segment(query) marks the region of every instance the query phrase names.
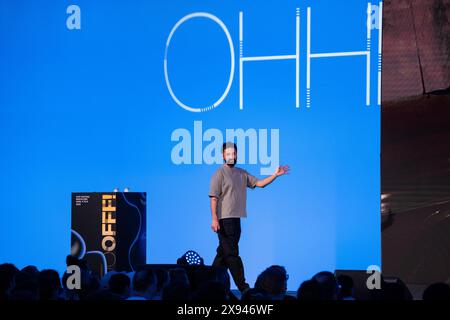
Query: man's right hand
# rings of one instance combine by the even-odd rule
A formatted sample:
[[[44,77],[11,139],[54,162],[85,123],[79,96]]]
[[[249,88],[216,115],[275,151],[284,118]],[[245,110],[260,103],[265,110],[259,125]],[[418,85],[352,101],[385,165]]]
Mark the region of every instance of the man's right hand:
[[[218,232],[219,229],[220,231],[219,221],[217,219],[213,219],[211,225],[211,227],[214,232]]]

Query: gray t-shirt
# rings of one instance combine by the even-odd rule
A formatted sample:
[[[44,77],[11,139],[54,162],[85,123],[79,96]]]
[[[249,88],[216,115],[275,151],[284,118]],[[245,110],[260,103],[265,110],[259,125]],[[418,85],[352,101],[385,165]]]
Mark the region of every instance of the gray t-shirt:
[[[257,179],[246,171],[240,168],[233,167],[231,168],[224,164],[214,174],[211,180],[209,196],[218,198],[217,211],[217,215],[218,219],[229,218],[238,218],[247,216],[246,207],[246,188],[255,188],[257,181]]]

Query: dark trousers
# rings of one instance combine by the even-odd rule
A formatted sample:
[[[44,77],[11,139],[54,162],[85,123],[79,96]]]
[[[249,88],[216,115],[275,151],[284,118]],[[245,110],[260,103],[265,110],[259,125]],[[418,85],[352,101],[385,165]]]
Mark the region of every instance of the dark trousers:
[[[242,261],[239,255],[239,249],[238,245],[240,237],[241,231],[240,218],[225,218],[219,220],[220,229],[218,231],[219,245],[217,248],[217,253],[213,263],[214,267],[222,266],[228,268],[236,285],[241,292],[250,287],[245,281],[244,268]]]

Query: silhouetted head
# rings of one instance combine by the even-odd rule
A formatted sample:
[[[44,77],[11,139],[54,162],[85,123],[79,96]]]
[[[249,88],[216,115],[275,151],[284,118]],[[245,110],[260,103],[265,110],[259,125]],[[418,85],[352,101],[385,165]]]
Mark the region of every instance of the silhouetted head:
[[[157,280],[154,271],[150,269],[146,269],[137,271],[134,275],[132,283],[133,287],[133,295],[145,297],[147,299],[152,299],[156,292],[156,282]]]
[[[319,284],[314,280],[307,280],[302,283],[297,291],[297,300],[307,301],[316,300],[321,300],[321,290]]]
[[[450,287],[448,284],[444,283],[434,283],[427,287],[424,291],[422,296],[423,300],[450,300]]]
[[[190,286],[189,278],[185,269],[183,268],[173,268],[169,270],[170,283],[171,282],[180,282],[184,283],[188,286]]]
[[[284,267],[276,265],[273,265],[262,272],[258,277],[255,283],[255,289],[260,289],[264,291],[274,299],[283,299],[287,289],[287,284],[288,276],[286,271]]]
[[[120,273],[116,273],[111,276],[108,282],[109,291],[113,293],[124,297],[128,297],[129,296],[131,283],[130,279],[126,274]]]
[[[322,300],[337,300],[338,296],[338,284],[333,274],[333,273],[326,271],[322,271],[313,276],[312,280],[315,280],[318,284],[320,288],[321,296]]]
[[[157,288],[156,288],[158,293],[161,294],[164,288],[168,285],[170,281],[170,277],[169,273],[166,269],[162,268],[157,268],[155,270],[154,269],[157,280]]]
[[[40,272],[38,276],[38,280],[39,296],[40,300],[54,300],[58,299],[59,293],[62,288],[60,278],[58,272],[55,270],[49,269],[45,269]]]
[[[25,272],[26,272],[32,275],[37,277],[37,276],[39,273],[39,271],[37,267],[33,265],[29,265],[25,267],[20,271]]]
[[[0,265],[0,300],[5,299],[14,285],[14,278],[15,274],[19,272],[19,271],[13,264],[7,263],[5,263]]]
[[[85,259],[80,259],[77,257],[71,255],[67,255],[66,258],[66,265],[68,266],[72,265],[76,265],[80,267],[80,269],[87,270],[89,270],[87,263]]]
[[[342,300],[342,298],[353,297],[353,288],[354,284],[353,280],[350,276],[341,274],[337,278],[337,280],[340,287],[339,290],[339,296]]]

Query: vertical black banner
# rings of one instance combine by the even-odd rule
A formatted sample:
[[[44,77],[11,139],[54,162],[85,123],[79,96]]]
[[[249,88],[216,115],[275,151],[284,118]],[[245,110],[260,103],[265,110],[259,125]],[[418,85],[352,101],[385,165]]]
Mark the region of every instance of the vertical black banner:
[[[72,220],[71,255],[85,259],[92,270],[100,276],[111,270],[128,272],[135,270],[136,266],[146,263],[146,193],[132,192],[123,193],[119,192],[96,192],[92,193],[72,193]]]

